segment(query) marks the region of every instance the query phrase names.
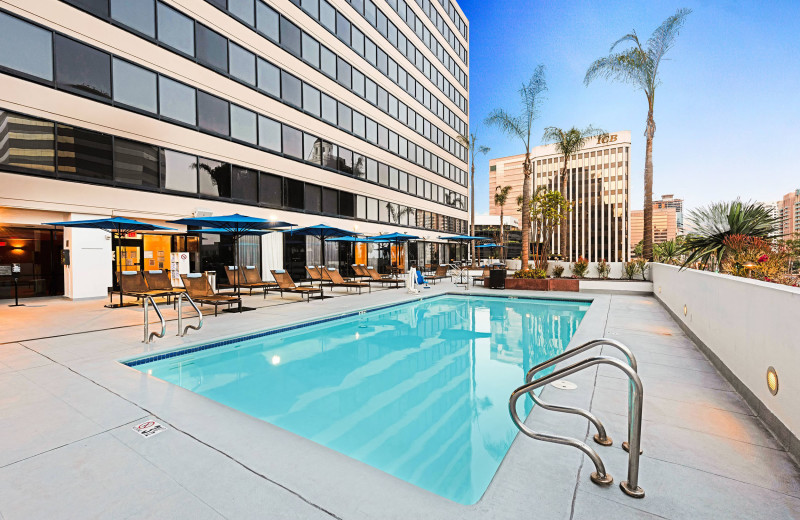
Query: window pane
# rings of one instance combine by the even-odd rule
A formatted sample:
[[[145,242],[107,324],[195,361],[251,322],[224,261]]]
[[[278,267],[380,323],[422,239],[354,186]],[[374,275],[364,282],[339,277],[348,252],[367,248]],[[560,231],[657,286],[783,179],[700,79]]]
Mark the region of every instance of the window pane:
[[[189,55],[194,55],[194,21],[190,18],[159,1],[157,6],[158,26],[158,39],[162,42],[172,47]]]
[[[302,33],[302,59],[318,70],[320,66],[320,46],[317,41],[306,33]]]
[[[0,110],[0,165],[18,170],[35,173],[41,172],[53,173],[55,166],[55,139],[54,124],[14,114]]]
[[[305,160],[317,165],[321,165],[323,152],[322,147],[322,140],[313,135],[305,133],[303,138],[304,146],[303,155]]]
[[[363,98],[365,95],[365,78],[363,74],[356,69],[354,67],[352,70],[352,90],[358,95]]]
[[[320,5],[320,22],[330,31],[335,33],[336,27],[336,12],[334,8],[325,0],[321,0]]]
[[[56,81],[59,87],[71,91],[96,98],[111,100],[111,61],[109,55],[85,45],[56,34]]]
[[[254,54],[235,44],[230,41],[230,74],[235,77],[251,85],[256,85],[256,58]]]
[[[256,25],[259,32],[276,42],[280,42],[279,17],[278,13],[260,0],[257,0],[256,4],[256,17],[257,15]]]
[[[368,181],[377,182],[378,178],[378,164],[375,160],[367,158],[366,161],[367,169],[366,167],[367,172],[366,177]]]
[[[316,212],[321,212],[321,188],[322,187],[310,184],[305,184],[304,201],[305,210]]]
[[[151,37],[155,37],[155,4],[154,0],[111,0],[111,17],[133,29]]]
[[[323,188],[322,193],[322,213],[333,214],[339,214],[339,203],[338,205],[339,194],[338,190],[327,188]]]
[[[231,190],[231,194],[234,199],[257,202],[258,186],[258,181],[257,172],[239,167],[235,166],[232,169]]]
[[[386,223],[390,222],[389,215],[389,209],[391,205],[385,201],[379,201],[379,220]]]
[[[301,3],[302,9],[309,13],[313,18],[318,19],[319,17],[319,0],[302,0]]]
[[[326,74],[334,78],[336,77],[336,63],[337,57],[330,50],[323,46],[321,46],[321,70]]]
[[[366,198],[362,196],[356,196],[356,217],[360,219],[366,219],[367,215],[366,208]]]
[[[353,157],[353,175],[359,178],[366,178],[366,162],[364,156],[363,156],[354,152]]]
[[[52,33],[23,21],[0,12],[0,65],[47,80],[53,80]]]
[[[365,130],[366,120],[363,114],[353,111],[353,127],[352,131],[357,135],[363,138],[366,137],[366,128]]]
[[[323,166],[333,169],[338,169],[338,146],[326,141],[322,143],[323,156],[322,154]]]
[[[302,102],[301,81],[297,78],[281,70],[281,98],[292,105],[298,107],[302,107]]]
[[[196,93],[195,89],[172,80],[160,75],[159,82],[159,89],[160,111],[161,115],[179,121],[192,125],[196,125],[196,104],[195,99]]]
[[[92,179],[113,180],[112,164],[112,140],[111,136],[63,125],[58,125],[58,170],[60,174],[70,174]]]
[[[382,87],[378,87],[378,92],[377,90],[378,98],[378,106],[383,112],[388,112],[388,92],[384,89]]]
[[[377,106],[377,86],[374,81],[373,81],[366,77],[366,100],[373,104]]]
[[[371,220],[375,221],[378,220],[378,200],[373,198],[367,198],[367,220]]]
[[[341,13],[337,12],[337,20],[336,33],[338,38],[344,42],[349,46],[350,44],[350,27],[351,27],[350,23]]]
[[[115,137],[114,142],[114,179],[118,182],[140,186],[159,187],[159,152],[158,147]]]
[[[229,198],[231,194],[231,178],[230,169],[231,165],[228,163],[224,163],[200,157],[198,163],[200,193],[205,195],[219,197]]]
[[[388,129],[380,124],[378,127],[378,145],[383,148],[388,148]]]
[[[197,98],[198,118],[198,126],[202,129],[226,136],[230,135],[229,126],[229,113],[228,102],[224,100],[198,90]]]
[[[261,173],[260,177],[259,198],[259,202],[278,207],[282,205],[282,188],[283,180],[281,177],[263,173]]]
[[[88,11],[99,16],[104,17],[108,17],[108,0],[64,0],[68,3]]]
[[[352,72],[352,67],[348,63],[343,60],[339,58],[337,61],[338,66],[337,75],[337,80],[340,84],[349,89],[351,88]]]
[[[284,200],[287,207],[294,209],[304,209],[304,182],[291,179],[284,178]]]
[[[372,42],[369,38],[365,38],[365,49],[364,56],[371,64],[376,65],[376,58],[377,48],[374,42]]]
[[[257,64],[258,66],[258,88],[263,91],[276,97],[280,97],[280,69],[277,67],[263,60],[259,59]]]
[[[283,153],[291,157],[302,159],[303,148],[302,143],[302,132],[296,129],[284,125],[282,128]]]
[[[228,0],[228,10],[233,14],[248,24],[249,25],[254,26],[254,0]]]
[[[197,39],[196,44],[197,57],[200,63],[222,71],[227,72],[228,68],[228,48],[226,38],[200,24],[196,25],[196,35]]]
[[[162,163],[164,167],[165,182],[164,186],[167,189],[192,193],[197,193],[197,157],[165,149],[162,153]]]
[[[323,93],[322,96],[322,118],[333,125],[337,125],[337,103],[335,99]]]
[[[231,137],[253,144],[257,144],[257,118],[255,113],[251,111],[235,105],[231,105]]]
[[[310,85],[303,83],[303,109],[308,112],[318,117],[321,115],[320,96],[320,91]]]
[[[157,75],[150,71],[115,58],[113,62],[113,81],[114,101],[121,103],[153,113],[157,113]]]
[[[389,171],[389,186],[396,189],[398,188],[399,178],[398,170],[395,168],[390,168]]]
[[[339,191],[339,214],[344,216],[351,217],[355,217],[355,196],[349,192]]]
[[[353,152],[349,150],[339,147],[339,154],[338,170],[341,172],[349,175],[353,173]]]
[[[389,169],[388,165],[382,163],[378,163],[378,182],[383,185],[388,186],[389,184]]]
[[[258,144],[263,147],[276,152],[281,152],[281,127],[280,123],[268,118],[259,115],[258,119],[259,131],[259,135]]]
[[[339,127],[347,131],[352,131],[352,109],[347,106],[343,104],[339,103],[338,108],[338,121]]]
[[[283,48],[295,56],[300,57],[301,55],[301,32],[298,27],[286,18],[281,18],[280,26],[281,34],[281,39],[280,41]]]
[[[373,143],[377,144],[378,133],[377,130],[377,123],[371,119],[367,119],[366,123],[366,136],[367,140]]]

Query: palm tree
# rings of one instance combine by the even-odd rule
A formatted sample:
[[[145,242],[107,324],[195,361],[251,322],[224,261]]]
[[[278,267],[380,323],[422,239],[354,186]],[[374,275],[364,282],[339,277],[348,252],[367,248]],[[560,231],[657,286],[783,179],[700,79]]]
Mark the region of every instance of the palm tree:
[[[507,201],[508,196],[513,186],[497,186],[494,196],[494,205],[500,207],[500,245],[505,247],[504,239],[504,207]],[[504,261],[505,259],[505,248],[504,249]]]
[[[544,132],[543,141],[554,143],[557,152],[562,155],[564,162],[560,175],[560,192],[562,197],[567,200],[567,183],[568,165],[570,157],[576,154],[585,146],[586,142],[589,137],[595,136],[605,133],[601,130],[591,126],[581,129],[574,127],[566,131],[556,127],[547,127]],[[560,253],[564,259],[568,259],[567,248],[567,218],[562,218],[560,224]]]
[[[645,134],[646,140],[644,211],[644,240],[643,255],[647,260],[652,260],[652,240],[653,236],[652,207],[653,169],[652,159],[653,139],[656,128],[653,116],[655,91],[660,84],[659,67],[663,58],[673,46],[677,36],[691,10],[686,8],[677,10],[675,14],[666,19],[653,33],[643,47],[635,31],[622,37],[611,46],[608,56],[597,60],[591,64],[586,73],[584,83],[588,86],[597,76],[631,84],[645,93],[648,105],[648,109]],[[624,42],[633,44],[631,48],[615,53],[615,47]]]
[[[477,130],[468,136],[462,134],[457,137],[458,141],[467,148],[470,152],[471,175],[470,176],[470,236],[475,236],[475,192],[474,188],[475,184],[475,160],[476,154],[486,155],[490,150],[490,148],[483,146],[476,147],[477,137]],[[470,255],[473,265],[475,264],[475,242],[473,241],[470,246]]]
[[[547,89],[543,65],[538,65],[528,83],[522,85],[519,91],[522,103],[522,111],[518,115],[513,116],[502,109],[494,109],[484,123],[498,128],[510,137],[520,139],[524,145],[525,153],[525,159],[523,165],[523,207],[527,208],[530,203],[531,191],[530,187],[531,167],[530,157],[532,128],[534,120],[538,118],[540,105],[543,100],[543,94]],[[523,270],[528,268],[530,241],[530,212],[522,211],[522,251],[521,255]]]
[[[694,232],[686,237],[683,244],[682,251],[688,255],[682,266],[685,267],[699,260],[705,268],[711,258],[715,259],[718,266],[726,250],[724,242],[729,235],[744,235],[769,240],[777,235],[780,219],[773,217],[769,209],[761,203],[744,202],[738,199],[732,202],[713,203],[690,212],[688,219],[693,224]]]

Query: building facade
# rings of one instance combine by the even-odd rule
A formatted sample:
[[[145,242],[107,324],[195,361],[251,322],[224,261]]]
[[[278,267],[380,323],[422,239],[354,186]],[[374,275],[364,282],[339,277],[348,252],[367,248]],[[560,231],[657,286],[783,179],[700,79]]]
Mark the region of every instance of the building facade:
[[[468,232],[467,151],[456,139],[467,132],[469,100],[468,25],[462,10],[451,0],[435,0],[421,5],[411,0],[292,0],[36,0],[0,0],[0,221],[0,264],[22,263],[27,295],[63,294],[75,298],[103,296],[112,282],[113,258],[123,258],[124,270],[166,267],[171,252],[186,252],[192,256],[192,271],[232,263],[232,245],[224,236],[133,236],[113,241],[101,231],[46,228],[42,222],[123,216],[162,225],[184,216],[237,213],[286,221],[302,226],[324,223],[369,235],[402,230],[433,241],[440,234]],[[242,258],[266,268],[303,266],[319,257],[319,242],[272,234],[243,241]],[[328,243],[325,256],[335,265],[349,262],[344,248]],[[7,284],[0,278],[0,299],[8,297]],[[11,249],[12,241],[29,246]]]
[[[679,233],[678,230],[677,210],[673,207],[665,207],[663,208],[653,209],[653,243],[658,244],[674,240]],[[644,210],[631,210],[630,233],[630,240],[631,253],[632,255],[636,247],[644,238]]]
[[[794,233],[800,233],[800,189],[787,193],[777,204],[777,215],[780,219],[780,229],[782,237],[786,239],[793,238]]]
[[[581,256],[595,262],[604,259],[611,262],[625,261],[630,259],[630,247],[629,164],[631,140],[629,131],[620,131],[588,139],[584,148],[570,159],[567,180],[567,200],[573,204],[573,210],[569,213],[567,225],[568,230],[567,251],[560,252],[560,230],[554,233],[550,250],[554,254],[561,254],[567,261],[574,261]],[[524,154],[490,160],[490,215],[500,215],[500,208],[494,205],[494,192],[498,186],[512,186],[504,213],[522,219],[516,200],[522,194]],[[532,173],[532,190],[542,187],[553,190],[560,190],[560,175],[564,163],[563,158],[557,153],[554,144],[535,147],[531,151]]]
[[[476,248],[476,259],[480,261],[492,258],[497,259],[505,258],[510,259],[518,258],[521,254],[521,231],[518,218],[510,216],[503,216],[503,234],[505,238],[504,248]],[[475,220],[475,236],[483,237],[495,244],[501,244],[500,233],[500,215],[476,215]],[[476,245],[478,245],[489,242],[477,242]]]
[[[667,208],[675,208],[676,216],[677,235],[685,235],[684,218],[684,203],[683,199],[676,199],[673,194],[667,194],[662,196],[660,200],[653,201],[653,209],[655,210]]]

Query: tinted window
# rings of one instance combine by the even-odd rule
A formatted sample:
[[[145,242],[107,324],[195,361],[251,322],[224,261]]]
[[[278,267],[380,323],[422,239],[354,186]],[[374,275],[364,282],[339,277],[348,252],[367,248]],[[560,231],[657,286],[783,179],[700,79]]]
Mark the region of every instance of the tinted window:
[[[338,147],[332,143],[326,141],[322,143],[323,155],[323,166],[333,169],[338,169]]]
[[[196,125],[196,93],[195,89],[172,80],[160,75],[159,82],[159,91],[160,109],[161,115],[179,121],[192,125]]]
[[[351,217],[355,217],[355,197],[352,193],[348,192],[341,191],[339,194],[339,214],[345,216]]]
[[[168,189],[192,193],[197,193],[197,157],[169,150],[162,150],[162,163],[164,167],[163,173],[165,180],[164,187]]]
[[[231,75],[251,85],[256,85],[256,58],[254,54],[231,42],[230,45],[230,62],[229,66]]]
[[[320,4],[320,22],[327,28],[332,32],[336,32],[336,12],[334,8],[326,1],[322,0]]]
[[[258,31],[262,33],[269,38],[277,42],[280,42],[279,16],[277,12],[259,0],[256,1],[256,15],[257,17],[256,24]]]
[[[323,213],[334,214],[338,214],[339,210],[338,206],[339,206],[338,202],[339,194],[338,190],[327,188],[322,188],[322,209]]]
[[[228,0],[228,10],[233,14],[245,22],[249,25],[254,25],[255,16],[254,15],[254,0]]]
[[[55,165],[55,136],[53,124],[0,110],[0,165],[18,170],[35,173],[40,172],[53,173]]]
[[[345,105],[340,103],[338,106],[338,121],[339,127],[347,131],[352,131],[352,115],[353,111],[349,107]]]
[[[194,55],[194,21],[190,18],[162,3],[158,2],[157,8],[158,20],[158,39],[170,46],[189,55]]]
[[[322,118],[333,125],[337,125],[337,103],[335,99],[323,93],[322,96]]]
[[[366,83],[366,94],[365,98],[371,103],[377,105],[377,86],[374,81],[373,81],[366,77],[365,85]]]
[[[114,101],[157,114],[157,75],[150,71],[115,58],[113,62],[113,69]]]
[[[364,35],[361,31],[354,27],[352,27],[351,32],[351,46],[359,55],[364,56]]]
[[[351,72],[352,68],[348,63],[343,60],[339,58],[337,61],[338,66],[337,73],[337,80],[340,84],[349,89],[351,86]]]
[[[224,100],[198,90],[197,98],[198,120],[198,125],[201,129],[223,135],[229,135],[229,115],[228,102]]]
[[[367,214],[366,207],[366,198],[362,196],[356,196],[356,217],[360,219],[366,219]]]
[[[389,167],[385,164],[379,162],[378,169],[378,181],[380,184],[388,186],[389,184]]]
[[[321,113],[320,100],[320,93],[316,88],[304,83],[303,86],[303,109],[312,114],[319,117]]]
[[[337,57],[330,50],[323,46],[321,46],[321,65],[320,69],[326,74],[334,78],[336,77],[336,63]]]
[[[352,174],[353,170],[353,152],[349,150],[340,147],[338,155],[339,159],[338,164],[338,170],[343,173],[348,174]]]
[[[322,140],[315,136],[310,134],[304,133],[303,140],[303,148],[304,146],[303,155],[305,160],[318,165],[322,165],[322,149],[323,145]]]
[[[251,111],[235,105],[231,105],[231,111],[230,115],[231,121],[231,137],[253,144],[257,144],[257,118],[255,113]]]
[[[219,197],[229,198],[231,193],[231,183],[230,164],[207,159],[201,157],[198,162],[199,182],[200,193],[205,195]]]
[[[302,107],[302,100],[301,81],[297,78],[281,70],[281,98],[285,101],[297,107]]]
[[[366,174],[366,162],[364,156],[363,156],[354,152],[353,157],[353,175],[359,178],[365,178]]]
[[[286,18],[281,18],[280,27],[281,33],[281,37],[280,41],[283,48],[298,57],[301,57],[301,34],[300,29]]]
[[[257,87],[261,90],[276,97],[280,97],[280,69],[269,63],[260,59],[258,61],[258,76]]]
[[[319,0],[302,0],[301,4],[303,9],[313,17],[313,18],[318,19],[319,17]]]
[[[228,50],[227,41],[224,37],[202,25],[198,24],[196,28],[196,49],[198,61],[203,64],[222,71],[228,71]]]
[[[367,198],[367,210],[366,215],[368,220],[374,220],[372,221],[378,220],[378,203],[377,199]]]
[[[78,42],[56,35],[56,81],[59,87],[71,91],[99,99],[111,99],[111,60],[109,55]]]
[[[254,171],[234,166],[232,169],[231,188],[231,196],[235,199],[256,202],[258,193],[258,173]]]
[[[119,138],[114,138],[114,179],[118,182],[140,186],[159,187],[159,154],[158,147]]]
[[[322,187],[310,184],[305,184],[304,205],[306,210],[317,212],[321,212],[321,188]]]
[[[263,173],[260,175],[259,198],[259,202],[275,206],[282,206],[282,187],[283,181],[281,177]]]
[[[58,125],[58,170],[60,174],[76,175],[91,179],[113,180],[112,166],[112,140],[111,136],[63,125]]]
[[[356,69],[352,69],[352,89],[355,93],[361,97],[365,97],[365,78],[363,74]]]
[[[287,207],[294,209],[304,209],[304,182],[291,179],[284,178],[284,202]]]
[[[349,47],[350,43],[350,27],[351,27],[350,23],[342,14],[337,12],[337,20],[336,33],[339,39],[346,43]]]
[[[358,112],[353,112],[353,125],[352,132],[361,137],[366,137],[366,130],[365,128],[366,120],[364,115]]]
[[[378,178],[378,164],[375,160],[367,158],[366,161],[366,179],[373,182],[377,182]]]
[[[281,150],[281,127],[280,123],[262,116],[259,116],[259,135],[258,144],[263,147],[273,151],[280,152]]]
[[[366,136],[367,140],[373,143],[377,143],[377,126],[376,122],[370,119],[367,119],[366,124]]]
[[[108,0],[64,0],[68,3],[93,13],[104,18],[108,16]]]
[[[283,153],[290,156],[298,159],[302,159],[303,148],[302,139],[302,132],[296,129],[284,125],[282,128],[282,142],[283,146],[282,149]]]
[[[378,127],[378,145],[383,148],[388,148],[388,129],[380,124]]]
[[[111,17],[127,26],[151,37],[155,37],[155,4],[154,0],[111,0]]]
[[[302,59],[317,69],[320,67],[320,45],[316,40],[305,33],[302,33]]]
[[[0,12],[0,66],[7,67],[25,73],[48,80],[53,80],[52,33],[23,21]]]

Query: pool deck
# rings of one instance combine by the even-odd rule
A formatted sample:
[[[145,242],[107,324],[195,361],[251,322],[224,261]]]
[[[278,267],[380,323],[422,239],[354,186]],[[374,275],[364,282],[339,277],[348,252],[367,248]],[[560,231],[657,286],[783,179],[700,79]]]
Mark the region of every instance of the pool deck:
[[[566,378],[579,386],[573,391],[546,387],[542,397],[551,402],[589,408],[603,420],[615,444],[606,448],[593,443],[586,419],[535,408],[525,423],[534,429],[584,439],[599,452],[615,484],[599,488],[588,479],[593,464],[575,448],[535,441],[519,433],[483,498],[473,506],[459,505],[301,437],[120,364],[118,360],[341,313],[419,298],[400,289],[345,296],[307,303],[288,303],[294,296],[247,297],[246,304],[260,307],[252,312],[207,317],[202,330],[177,338],[175,321],[168,323],[167,336],[148,345],[142,344],[142,308],[102,309],[102,301],[29,300],[26,308],[0,307],[0,502],[0,519],[155,517],[159,518],[402,519],[532,519],[646,518],[691,519],[745,518],[800,519],[800,468],[745,403],[652,296],[604,294],[549,293],[545,296],[594,300],[570,345],[605,336],[623,341],[637,356],[645,397],[640,484],[647,496],[638,500],[625,496],[616,485],[626,478],[627,455],[620,447],[626,428],[626,379],[613,367],[592,368]],[[146,439],[132,427],[150,418],[165,426],[167,431]],[[421,295],[466,291],[450,283],[439,283]],[[493,295],[542,297],[542,293],[503,291]],[[508,381],[508,394],[523,381]],[[174,311],[164,306],[166,318],[174,320]],[[488,289],[472,288],[471,294],[489,293]],[[619,356],[605,346],[603,354]]]

